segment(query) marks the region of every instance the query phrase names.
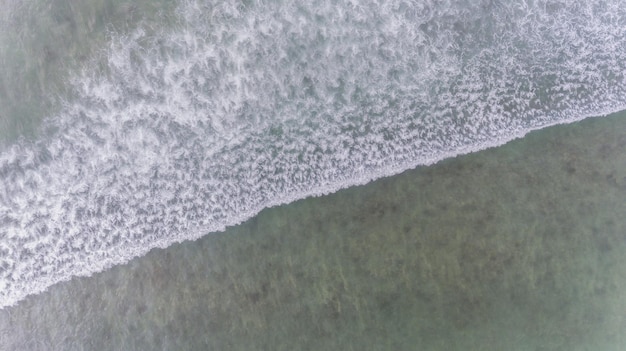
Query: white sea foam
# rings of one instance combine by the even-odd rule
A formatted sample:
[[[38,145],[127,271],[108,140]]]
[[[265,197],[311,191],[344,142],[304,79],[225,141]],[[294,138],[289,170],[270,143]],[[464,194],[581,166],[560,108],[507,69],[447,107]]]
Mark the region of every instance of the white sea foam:
[[[107,69],[87,67],[72,80],[76,91],[61,113],[48,119],[45,126],[59,130],[34,142],[18,142],[0,156],[0,308],[8,306],[59,281],[96,272],[145,253],[152,248],[198,237],[244,221],[264,208],[309,196],[324,194],[456,155],[499,145],[537,128],[617,111],[626,107],[625,79],[626,65],[625,10],[620,0],[588,1],[467,1],[318,1],[312,6],[289,0],[248,2],[187,0],[179,7],[180,21],[171,29],[136,30],[131,36],[115,37],[106,53]]]

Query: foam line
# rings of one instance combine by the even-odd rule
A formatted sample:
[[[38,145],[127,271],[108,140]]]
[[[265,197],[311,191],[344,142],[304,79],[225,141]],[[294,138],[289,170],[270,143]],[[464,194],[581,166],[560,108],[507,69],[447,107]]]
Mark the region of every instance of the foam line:
[[[34,142],[17,142],[0,156],[0,308],[15,304],[29,294],[39,293],[56,282],[101,271],[146,253],[151,249],[202,236],[242,222],[267,207],[324,194],[458,155],[500,145],[532,130],[626,109],[626,41],[625,34],[626,10],[620,1],[568,1],[565,7],[551,1],[479,2],[471,6],[462,1],[319,1],[310,6],[296,1],[251,2],[245,6],[234,1],[186,0],[179,5],[179,23],[172,29],[138,30],[127,36],[115,36],[105,53],[106,69],[88,66],[71,80],[75,91],[60,113],[47,119],[44,128],[59,130]]]

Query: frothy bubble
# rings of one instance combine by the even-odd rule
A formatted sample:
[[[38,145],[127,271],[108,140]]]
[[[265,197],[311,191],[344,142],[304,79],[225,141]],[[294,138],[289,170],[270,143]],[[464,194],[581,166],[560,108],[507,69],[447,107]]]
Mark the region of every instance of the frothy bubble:
[[[171,29],[136,30],[132,35],[115,37],[105,52],[106,67],[89,66],[73,78],[74,96],[66,101],[62,114],[48,118],[46,125],[57,131],[34,142],[18,142],[0,155],[0,307],[12,305],[29,294],[40,292],[55,282],[99,271],[146,253],[150,249],[201,236],[238,223],[268,207],[362,183],[451,156],[505,143],[534,129],[616,111],[626,107],[625,75],[626,69],[625,7],[618,1],[477,1],[354,1],[318,0],[313,6],[290,0],[256,2],[186,0],[179,6],[179,22]]]

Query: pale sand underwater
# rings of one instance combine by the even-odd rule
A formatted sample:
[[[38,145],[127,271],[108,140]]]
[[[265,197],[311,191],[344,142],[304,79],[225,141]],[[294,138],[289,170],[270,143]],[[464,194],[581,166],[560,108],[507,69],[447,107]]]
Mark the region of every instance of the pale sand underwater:
[[[452,159],[322,197],[312,198],[265,210],[244,224],[219,233],[157,251],[105,272],[52,286],[43,294],[31,296],[14,307],[0,310],[0,350],[493,350],[624,350],[626,340],[626,219],[626,113],[608,117],[590,119],[574,124],[547,128],[499,147]]]

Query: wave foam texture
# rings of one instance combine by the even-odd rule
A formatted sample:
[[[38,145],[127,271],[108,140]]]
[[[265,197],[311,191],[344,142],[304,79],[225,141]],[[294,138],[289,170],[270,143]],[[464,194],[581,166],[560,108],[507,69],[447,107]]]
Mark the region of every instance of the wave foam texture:
[[[591,1],[482,1],[470,6],[466,1],[359,1],[321,0],[310,6],[291,0],[252,2],[188,0],[179,7],[180,22],[172,29],[149,28],[114,40],[105,54],[107,67],[89,66],[73,80],[76,95],[67,101],[63,113],[45,122],[48,129],[57,131],[34,142],[18,142],[0,156],[0,308],[8,306],[59,281],[102,270],[171,243],[194,238],[239,223],[267,207],[357,184],[448,157],[500,144],[538,128],[611,112],[625,108],[626,37],[626,9],[619,0]]]

